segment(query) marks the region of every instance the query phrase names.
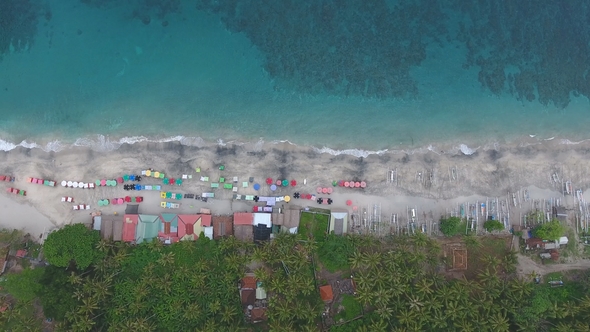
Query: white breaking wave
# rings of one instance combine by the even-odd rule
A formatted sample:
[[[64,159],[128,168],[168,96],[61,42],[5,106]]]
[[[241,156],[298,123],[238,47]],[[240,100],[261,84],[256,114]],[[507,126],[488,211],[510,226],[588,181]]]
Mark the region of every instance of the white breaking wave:
[[[326,147],[318,148],[313,146],[313,150],[319,153],[327,153],[335,156],[344,154],[353,156],[366,158],[370,155],[380,155],[388,152],[387,148],[386,150],[371,151],[356,149],[352,149],[336,150]]]
[[[460,144],[459,149],[463,154],[467,155],[471,155],[475,153],[480,147],[473,149],[469,148],[466,144]]]

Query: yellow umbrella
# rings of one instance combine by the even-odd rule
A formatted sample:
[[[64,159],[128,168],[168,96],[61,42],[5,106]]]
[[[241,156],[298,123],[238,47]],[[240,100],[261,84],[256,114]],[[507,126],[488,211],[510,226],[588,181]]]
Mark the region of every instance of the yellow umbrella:
[[[146,173],[146,176],[150,177],[151,175],[151,170],[146,170],[145,175]]]
[[[160,173],[156,171],[155,173],[154,171],[154,176],[155,178],[159,178],[160,174]]]
[[[291,197],[290,196],[284,196],[284,201],[288,203],[289,201],[290,203]]]

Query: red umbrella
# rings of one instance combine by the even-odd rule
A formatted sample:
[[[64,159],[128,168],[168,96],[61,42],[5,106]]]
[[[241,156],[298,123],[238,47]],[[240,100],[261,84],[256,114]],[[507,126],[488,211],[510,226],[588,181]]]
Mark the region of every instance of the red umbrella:
[[[120,178],[117,178],[117,182],[119,183],[123,183],[124,181],[122,177],[118,177]]]
[[[347,206],[351,206],[352,205],[352,201],[351,200],[347,200],[346,203]]]
[[[325,194],[329,193],[328,192],[328,188],[322,188],[321,192]]]
[[[125,198],[125,202],[131,202],[131,197],[130,196],[126,196]]]
[[[365,188],[366,186],[366,182],[362,181],[360,184],[361,188]]]
[[[295,187],[297,185],[297,181],[293,179],[290,183],[292,187]]]
[[[317,187],[316,191],[318,192],[316,193],[322,193],[322,187]]]
[[[355,182],[354,186],[357,188],[361,187],[360,186],[360,182]]]
[[[344,187],[344,182],[345,181],[342,180],[338,181],[338,186],[342,187],[343,185]]]
[[[306,194],[306,199],[311,199],[312,195],[310,194]]]
[[[344,185],[345,187],[349,187],[350,185],[350,184],[347,180],[345,183],[344,181]]]
[[[267,178],[266,181],[267,184],[270,185],[274,182],[273,181],[272,178]]]

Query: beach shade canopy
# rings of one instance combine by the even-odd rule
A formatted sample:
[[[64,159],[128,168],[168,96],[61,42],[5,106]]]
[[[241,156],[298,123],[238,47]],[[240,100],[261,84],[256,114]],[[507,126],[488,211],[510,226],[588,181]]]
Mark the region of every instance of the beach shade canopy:
[[[344,186],[344,182],[345,181],[341,180],[339,181],[338,182],[338,186],[343,187]]]
[[[282,183],[280,179],[279,181],[277,178],[276,184],[277,186],[281,186]]]
[[[100,181],[100,185],[102,186],[106,186],[106,181],[107,180],[103,179],[101,180]]]
[[[84,188],[84,183],[83,182],[79,182],[78,185],[79,188]]]
[[[330,198],[328,198],[327,201],[328,204],[332,204],[333,202],[334,201]]]
[[[338,184],[338,182],[334,180],[332,183],[333,187],[336,187]]]
[[[328,192],[328,188],[322,188],[321,192],[324,194],[327,194]]]
[[[103,204],[102,200],[99,200],[98,202],[98,206],[103,206]]]
[[[135,190],[141,190],[142,189],[141,185],[137,184],[136,186],[135,184]]]
[[[136,179],[135,175],[129,175],[129,180],[131,181],[135,181]]]
[[[301,198],[300,197],[300,193],[299,192],[295,192],[294,194],[294,198],[297,199]]]
[[[123,176],[123,180],[125,181],[129,181],[129,174],[128,176],[127,174]]]
[[[104,199],[103,201],[103,205],[105,206],[110,204],[109,200],[108,199]]]
[[[257,183],[253,185],[254,190],[259,190],[260,188],[260,184]]]
[[[172,193],[170,192],[166,192],[165,197],[168,199],[172,198]]]
[[[270,186],[271,191],[275,191],[277,188],[277,186],[273,184],[273,185]]]
[[[125,202],[131,202],[131,197],[130,196],[126,196],[125,198]]]
[[[122,177],[118,177],[117,180],[118,183],[123,183],[124,181],[124,179]]]
[[[273,181],[272,178],[267,178],[266,181],[267,184],[270,185],[274,182]]]
[[[175,196],[176,199],[178,200],[182,199],[182,194],[178,193],[176,193]]]
[[[290,183],[292,187],[295,187],[297,185],[297,181],[293,179]]]
[[[366,186],[366,182],[362,181],[360,184],[361,188],[365,188]]]
[[[305,195],[306,199],[311,199],[312,195],[311,194],[307,194]]]
[[[122,198],[118,198],[118,204],[123,204],[124,203],[124,199]]]
[[[155,178],[159,178],[160,176],[160,172],[157,172],[157,171],[153,173],[153,175]]]
[[[168,178],[164,178],[162,182],[164,183],[162,184],[168,185],[169,183],[169,179]]]
[[[287,187],[289,185],[289,181],[285,179],[282,181],[282,186],[285,187]]]
[[[329,187],[327,189],[328,194],[334,193],[333,192],[333,188]]]
[[[357,188],[361,187],[360,186],[360,182],[355,182],[354,186]]]
[[[149,177],[152,175],[152,171],[150,170],[146,170],[145,175]]]
[[[318,192],[316,193],[322,193],[322,187],[317,187],[316,191]]]
[[[289,201],[290,203],[291,197],[290,196],[284,196],[284,201],[288,203]]]
[[[68,181],[67,184],[67,186],[72,187],[73,186],[73,182],[72,181]]]
[[[349,187],[350,185],[350,184],[347,180],[345,183],[344,181],[344,185],[345,187]]]
[[[64,179],[62,182],[61,180],[61,184],[64,188],[67,184],[67,183]]]
[[[78,188],[78,182],[73,182],[72,186],[75,188]]]
[[[182,179],[176,179],[176,185],[180,186],[181,184],[182,186],[182,181],[183,183]]]
[[[351,206],[352,205],[352,201],[351,200],[347,200],[346,203],[347,206]]]

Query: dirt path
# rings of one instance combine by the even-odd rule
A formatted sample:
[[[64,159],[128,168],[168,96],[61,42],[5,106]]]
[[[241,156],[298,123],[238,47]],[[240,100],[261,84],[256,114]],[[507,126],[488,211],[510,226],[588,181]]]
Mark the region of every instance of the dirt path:
[[[518,254],[518,260],[517,273],[522,276],[525,277],[531,276],[533,272],[541,275],[542,276],[554,272],[585,269],[590,269],[590,260],[586,259],[581,259],[575,262],[558,264],[541,265],[537,263],[530,258],[520,254]]]

